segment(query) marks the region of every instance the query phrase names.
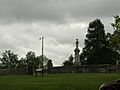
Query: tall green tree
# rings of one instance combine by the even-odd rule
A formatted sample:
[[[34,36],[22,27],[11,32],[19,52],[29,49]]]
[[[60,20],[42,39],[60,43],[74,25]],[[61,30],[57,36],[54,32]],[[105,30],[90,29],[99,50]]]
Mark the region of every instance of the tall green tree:
[[[18,55],[13,53],[13,52],[10,51],[12,50],[7,50],[3,52],[2,55],[2,56],[0,60],[2,63],[3,68],[10,69],[15,69],[17,67],[18,63]]]
[[[108,36],[110,36],[110,43],[112,47],[115,51],[120,52],[120,17],[117,15],[115,16],[114,17],[115,20],[114,23],[110,24],[112,25],[114,29],[114,33]]]
[[[25,59],[26,61],[25,60],[28,70],[29,73],[32,74],[32,72],[36,70],[38,68],[42,66],[42,55],[36,57],[35,53],[33,51],[29,51],[26,55]],[[43,56],[43,66],[45,67],[47,64],[49,59],[45,56]]]
[[[32,73],[34,69],[35,65],[35,61],[36,57],[34,52],[33,51],[29,51],[26,55],[25,59],[26,59],[27,66],[28,70],[28,72]]]
[[[114,19],[114,23],[111,23],[111,25],[112,25],[114,30],[113,34],[108,33],[109,42],[110,46],[111,49],[112,47],[112,49],[115,53],[115,57],[113,57],[117,60],[120,60],[120,17],[118,15],[114,16],[115,21]]]
[[[19,61],[18,59],[18,62],[17,69],[26,69],[27,67],[27,63],[26,59],[22,57]]]
[[[86,35],[85,44],[85,48],[84,46],[83,51],[81,55],[81,59],[83,59],[80,61],[83,61],[87,63],[88,64],[112,64],[116,62],[113,60],[112,59],[112,54],[113,54],[111,50],[108,48],[109,44],[108,39],[107,41],[107,37],[105,33],[104,26],[100,20],[98,19],[95,20],[89,24],[88,30],[88,34]]]
[[[114,30],[120,31],[120,17],[118,15],[114,16],[115,21],[113,22],[115,23],[111,23],[112,27],[113,25]]]

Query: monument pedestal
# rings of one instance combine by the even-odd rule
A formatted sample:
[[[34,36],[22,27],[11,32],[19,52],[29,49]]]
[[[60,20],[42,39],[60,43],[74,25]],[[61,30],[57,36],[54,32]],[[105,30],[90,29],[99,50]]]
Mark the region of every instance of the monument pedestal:
[[[81,66],[81,63],[79,62],[74,62],[74,66]]]

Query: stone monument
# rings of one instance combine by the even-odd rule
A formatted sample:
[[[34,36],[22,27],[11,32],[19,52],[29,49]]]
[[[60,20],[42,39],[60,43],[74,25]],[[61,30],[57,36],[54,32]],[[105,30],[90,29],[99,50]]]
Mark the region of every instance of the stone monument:
[[[74,66],[81,66],[80,57],[79,53],[80,51],[78,47],[79,42],[77,38],[76,40],[75,44],[76,42],[76,47],[74,51],[75,53],[75,57]]]

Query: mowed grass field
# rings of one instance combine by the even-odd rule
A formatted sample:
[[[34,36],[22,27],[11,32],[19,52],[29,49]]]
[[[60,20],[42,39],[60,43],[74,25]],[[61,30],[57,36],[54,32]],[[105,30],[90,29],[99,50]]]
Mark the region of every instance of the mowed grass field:
[[[114,73],[109,73],[111,74],[105,73],[72,73],[74,74],[68,73],[70,74],[45,74],[44,77],[38,76],[39,77],[31,76],[24,75],[10,76],[0,76],[0,90],[98,90],[99,86],[104,83],[113,81],[117,79],[120,79],[120,74]]]

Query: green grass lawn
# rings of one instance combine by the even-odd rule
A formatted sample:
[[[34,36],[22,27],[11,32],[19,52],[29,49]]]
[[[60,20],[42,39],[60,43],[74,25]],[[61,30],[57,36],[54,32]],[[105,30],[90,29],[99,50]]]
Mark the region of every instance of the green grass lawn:
[[[0,90],[98,90],[99,86],[104,83],[108,82],[113,81],[120,78],[120,75],[116,73],[117,74],[113,73],[112,74],[104,73],[81,73],[75,74],[76,73],[72,74],[48,74],[44,75],[43,79],[41,76],[36,77],[34,76],[17,75],[19,76],[0,76]]]

